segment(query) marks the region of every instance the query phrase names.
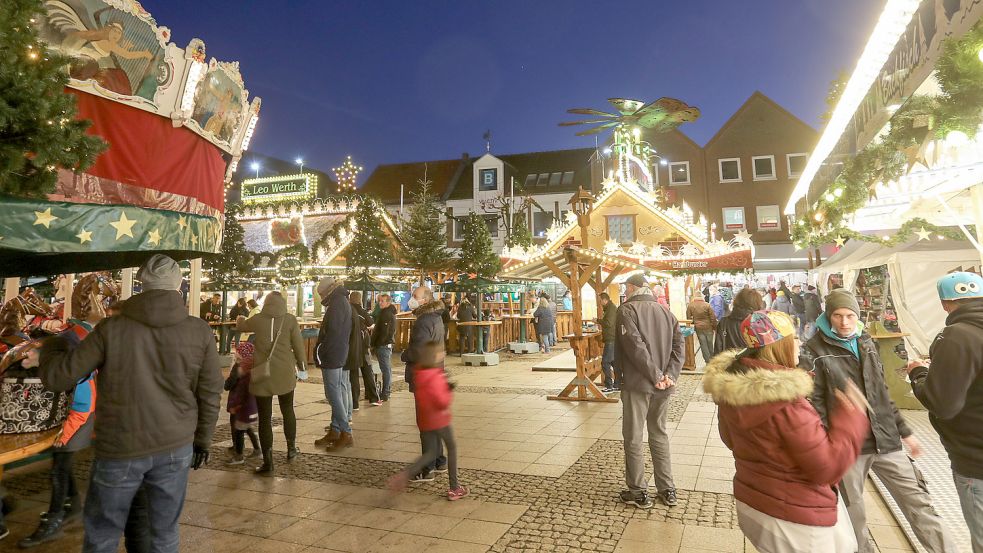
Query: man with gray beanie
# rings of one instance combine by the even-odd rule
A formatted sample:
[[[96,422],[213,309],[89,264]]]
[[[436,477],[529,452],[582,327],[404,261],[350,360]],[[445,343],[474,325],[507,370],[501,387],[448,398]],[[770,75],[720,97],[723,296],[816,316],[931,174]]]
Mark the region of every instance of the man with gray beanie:
[[[666,425],[669,401],[682,366],[684,357],[684,343],[677,318],[657,301],[643,275],[635,273],[625,282],[627,298],[617,310],[615,345],[615,367],[620,373],[623,426],[627,490],[621,492],[620,498],[623,502],[645,509],[653,507],[648,491],[643,448],[645,442],[643,431],[647,427],[648,443],[653,464],[656,489],[661,502],[670,507],[677,505],[676,492],[671,472],[669,440]]]
[[[84,508],[84,552],[116,552],[135,493],[142,486],[147,494],[153,551],[178,552],[178,522],[185,497],[189,467],[197,469],[206,462],[219,409],[223,380],[211,330],[205,321],[189,315],[179,290],[182,280],[179,265],[166,255],[154,254],[136,273],[144,291],[121,303],[120,315],[103,320],[73,351],[57,338],[46,342],[40,351],[40,377],[47,388],[57,391],[71,390],[79,380],[98,370],[94,439],[95,451],[91,480]]]
[[[844,476],[839,486],[839,490],[847,507],[861,553],[873,552],[873,546],[868,537],[863,492],[868,473],[873,470],[894,499],[922,544],[928,551],[942,553],[957,550],[933,507],[922,476],[902,448],[902,444],[907,445],[912,457],[921,455],[920,445],[890,397],[876,345],[860,320],[860,306],[853,292],[837,288],[826,297],[826,310],[816,321],[817,332],[805,345],[800,365],[814,376],[815,386],[811,401],[824,423],[828,425],[829,406],[837,401],[834,394],[838,390],[845,391],[848,381],[852,381],[864,395],[868,404],[867,412],[870,419],[870,432],[855,464]]]

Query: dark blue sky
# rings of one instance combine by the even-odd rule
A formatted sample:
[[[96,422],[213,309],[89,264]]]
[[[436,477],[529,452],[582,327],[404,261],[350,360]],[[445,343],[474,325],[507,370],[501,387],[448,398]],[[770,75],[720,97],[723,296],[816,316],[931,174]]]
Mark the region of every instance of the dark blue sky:
[[[879,0],[627,0],[603,2],[581,0],[333,1],[234,1],[144,0],[144,7],[173,32],[173,40],[182,47],[194,36],[205,40],[208,55],[226,61],[238,60],[248,89],[263,98],[262,114],[250,149],[283,158],[304,157],[309,165],[327,171],[350,154],[369,171],[378,163],[451,158],[484,151],[484,129],[491,129],[493,152],[505,153],[589,146],[594,142],[556,124],[569,118],[564,110],[575,107],[607,108],[606,98],[616,96],[652,100],[662,96],[676,97],[702,109],[702,119],[681,129],[703,145],[754,90],[760,90],[815,127],[829,82],[841,68],[851,71],[884,3]]]

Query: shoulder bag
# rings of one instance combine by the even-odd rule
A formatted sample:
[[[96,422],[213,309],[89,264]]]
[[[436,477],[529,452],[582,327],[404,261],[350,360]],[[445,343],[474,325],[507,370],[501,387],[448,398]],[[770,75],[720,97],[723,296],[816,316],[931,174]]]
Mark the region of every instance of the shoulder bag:
[[[255,362],[250,374],[251,383],[257,383],[262,382],[270,378],[271,374],[270,365],[270,361],[275,352],[277,342],[281,333],[282,327],[285,320],[285,314],[275,334],[273,329],[274,323],[271,318],[271,347],[270,352],[266,359],[261,362]]]

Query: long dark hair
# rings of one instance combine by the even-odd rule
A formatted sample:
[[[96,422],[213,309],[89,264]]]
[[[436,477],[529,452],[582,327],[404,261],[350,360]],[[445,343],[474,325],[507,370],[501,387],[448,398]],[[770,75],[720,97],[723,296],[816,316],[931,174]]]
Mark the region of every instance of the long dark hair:
[[[744,288],[735,296],[734,303],[734,310],[751,311],[759,311],[765,309],[764,303],[760,294],[755,290],[748,288]]]

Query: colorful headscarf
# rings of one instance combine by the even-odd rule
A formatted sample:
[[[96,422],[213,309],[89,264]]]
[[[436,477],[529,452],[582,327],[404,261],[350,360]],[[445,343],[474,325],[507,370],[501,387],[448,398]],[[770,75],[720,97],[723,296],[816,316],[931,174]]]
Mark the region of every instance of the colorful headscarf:
[[[760,310],[752,313],[741,323],[741,334],[748,348],[755,349],[777,342],[784,338],[795,335],[795,325],[790,316],[784,312]]]

